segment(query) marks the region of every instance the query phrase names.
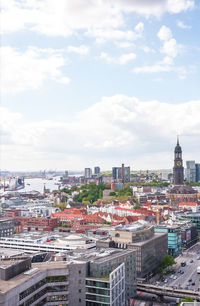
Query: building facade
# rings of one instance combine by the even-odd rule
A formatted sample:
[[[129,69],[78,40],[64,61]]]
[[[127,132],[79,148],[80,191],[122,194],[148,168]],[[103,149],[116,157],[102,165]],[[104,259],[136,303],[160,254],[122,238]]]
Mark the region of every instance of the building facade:
[[[92,178],[92,169],[90,168],[86,168],[85,167],[84,172],[85,179],[89,179]]]
[[[14,223],[12,219],[0,219],[0,237],[4,237],[13,235],[14,233]]]
[[[136,270],[137,278],[143,278],[147,277],[156,271],[158,267],[162,261],[164,256],[168,254],[168,244],[167,233],[155,233],[153,225],[146,225],[136,222],[129,225],[121,226],[109,232],[110,237],[105,239],[99,240],[97,243],[97,247],[113,247],[123,249],[132,249],[136,251]]]
[[[189,182],[196,182],[196,168],[195,161],[193,160],[191,161],[186,161],[186,180]]]
[[[101,167],[98,166],[94,167],[94,173],[95,175],[99,175],[100,173],[100,168]]]
[[[155,227],[155,232],[160,233],[167,233],[168,237],[168,254],[174,257],[176,257],[181,253],[182,249],[182,239],[181,228],[180,226],[160,225]]]
[[[78,263],[74,264],[73,263],[69,264],[62,262],[51,262],[51,264],[45,263],[32,264],[32,268],[24,272],[19,271],[18,275],[14,275],[8,280],[0,280],[0,306],[9,306],[13,305],[18,306],[24,306],[33,305],[37,306],[52,305],[60,305],[64,306],[69,305],[85,306],[85,278],[86,270],[85,264]],[[10,264],[5,262],[3,268],[8,270],[12,267],[13,263]],[[14,264],[16,270],[20,262]]]
[[[125,264],[123,263],[120,265],[115,269],[106,277],[97,278],[91,277],[87,277],[86,280],[86,306],[95,306],[99,305],[104,306],[113,306],[117,305],[121,306],[125,306],[126,301],[125,296]]]
[[[177,144],[174,151],[174,160],[173,175],[174,185],[182,185],[184,180],[184,172],[182,156],[182,150],[180,145],[179,144],[179,139],[177,139]]]

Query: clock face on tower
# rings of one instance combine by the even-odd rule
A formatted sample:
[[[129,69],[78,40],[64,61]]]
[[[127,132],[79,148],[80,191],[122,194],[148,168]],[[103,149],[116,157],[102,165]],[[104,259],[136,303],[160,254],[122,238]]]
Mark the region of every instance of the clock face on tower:
[[[177,161],[176,164],[177,166],[181,166],[182,165],[181,161]]]

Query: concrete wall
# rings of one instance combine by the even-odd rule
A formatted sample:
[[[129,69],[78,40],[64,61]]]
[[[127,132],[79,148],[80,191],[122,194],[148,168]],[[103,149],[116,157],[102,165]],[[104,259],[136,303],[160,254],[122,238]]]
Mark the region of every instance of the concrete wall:
[[[75,262],[77,263],[73,263],[69,264],[69,306],[85,306],[85,285],[86,269],[86,265],[85,263],[81,263]]]

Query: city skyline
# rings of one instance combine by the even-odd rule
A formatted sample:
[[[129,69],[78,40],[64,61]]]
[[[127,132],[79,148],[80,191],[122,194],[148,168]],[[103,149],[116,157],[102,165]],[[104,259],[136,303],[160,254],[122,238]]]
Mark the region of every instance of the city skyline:
[[[175,4],[172,0],[154,1],[102,0],[95,3],[89,0],[84,2],[63,0],[58,2],[47,0],[42,1],[36,0],[30,2],[13,0],[1,2],[2,35],[1,60],[2,65],[1,80],[1,159],[1,169],[12,171],[32,171],[41,169],[76,170],[99,165],[103,171],[124,163],[134,169],[171,169],[173,165],[173,151],[176,140],[176,134],[180,134],[180,143],[183,150],[183,161],[190,160],[199,161],[200,149],[200,99],[199,95],[200,41],[198,30],[200,26],[200,3],[194,0],[178,0]]]

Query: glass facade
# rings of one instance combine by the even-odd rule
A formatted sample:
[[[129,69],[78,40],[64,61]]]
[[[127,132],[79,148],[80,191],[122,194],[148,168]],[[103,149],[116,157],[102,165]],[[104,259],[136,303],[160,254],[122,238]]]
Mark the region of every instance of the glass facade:
[[[123,306],[125,305],[125,264],[123,263],[114,270],[107,276],[106,277],[97,279],[91,278],[86,279],[86,306],[100,305],[103,306],[110,305],[110,306],[114,305]]]
[[[175,257],[181,252],[182,248],[181,244],[182,244],[181,234],[181,230],[177,228],[167,228],[155,227],[155,232],[160,232],[169,234],[168,235],[168,254],[174,257]]]

